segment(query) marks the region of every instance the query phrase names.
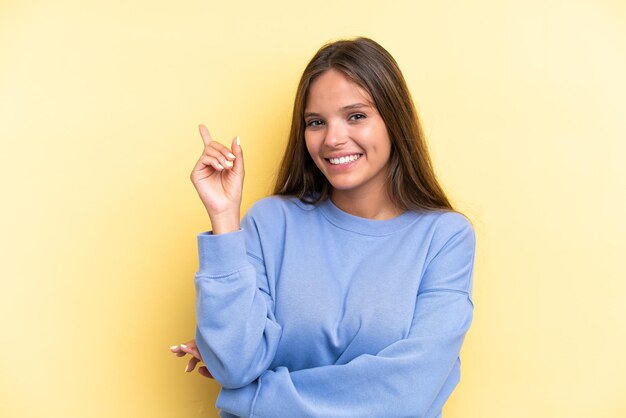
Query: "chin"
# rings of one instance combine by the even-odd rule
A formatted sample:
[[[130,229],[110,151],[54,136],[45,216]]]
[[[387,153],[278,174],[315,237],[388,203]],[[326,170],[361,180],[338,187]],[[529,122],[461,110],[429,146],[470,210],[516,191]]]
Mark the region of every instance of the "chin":
[[[356,189],[358,185],[352,183],[340,182],[336,182],[332,183],[331,181],[332,190],[335,190],[341,192],[345,192]]]
[[[343,178],[341,179],[335,178],[331,177],[327,177],[327,179],[332,188],[336,190],[344,190],[353,188],[356,184],[356,182]]]

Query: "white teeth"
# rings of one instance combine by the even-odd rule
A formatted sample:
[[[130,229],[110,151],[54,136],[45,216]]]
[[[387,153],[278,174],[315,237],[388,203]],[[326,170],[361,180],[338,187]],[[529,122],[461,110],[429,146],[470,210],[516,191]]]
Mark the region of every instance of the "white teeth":
[[[334,165],[343,164],[345,164],[356,160],[360,158],[361,154],[355,154],[353,155],[345,156],[338,158],[329,158],[330,163]]]

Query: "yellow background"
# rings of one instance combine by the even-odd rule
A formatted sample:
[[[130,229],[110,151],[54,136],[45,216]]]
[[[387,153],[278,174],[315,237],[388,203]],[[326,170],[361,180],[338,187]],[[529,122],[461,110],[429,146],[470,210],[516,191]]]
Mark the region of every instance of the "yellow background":
[[[196,124],[204,122],[222,142],[240,134],[247,160],[244,207],[268,193],[285,143],[296,83],[308,59],[325,41],[360,34],[376,39],[396,57],[407,78],[428,135],[438,173],[455,204],[473,220],[479,237],[475,279],[475,319],[462,352],[462,380],[443,412],[446,418],[586,417],[619,418],[626,417],[626,271],[624,260],[626,229],[626,4],[621,0],[546,1],[535,0],[300,2],[126,1],[34,1],[0,0],[0,260],[0,417],[214,417],[218,385],[195,374],[183,374],[184,361],[170,355],[168,347],[194,336],[193,272],[197,269],[195,234],[209,228],[208,219],[188,177],[202,147]]]

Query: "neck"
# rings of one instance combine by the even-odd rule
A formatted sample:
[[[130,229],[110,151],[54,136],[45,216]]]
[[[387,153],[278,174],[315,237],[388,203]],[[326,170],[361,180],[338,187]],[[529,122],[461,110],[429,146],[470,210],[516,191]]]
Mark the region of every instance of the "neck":
[[[381,190],[380,193],[351,193],[339,190],[333,190],[330,197],[333,203],[340,209],[345,212],[358,217],[375,220],[387,220],[398,216],[404,212],[393,203],[386,190]]]

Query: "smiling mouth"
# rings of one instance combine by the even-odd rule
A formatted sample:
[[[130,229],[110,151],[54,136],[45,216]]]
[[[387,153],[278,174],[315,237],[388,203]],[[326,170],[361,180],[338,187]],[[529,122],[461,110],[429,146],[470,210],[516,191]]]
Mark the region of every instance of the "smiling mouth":
[[[331,165],[341,165],[350,163],[359,159],[364,154],[352,154],[354,155],[341,156],[343,157],[335,158],[331,158],[325,159],[330,162]]]

